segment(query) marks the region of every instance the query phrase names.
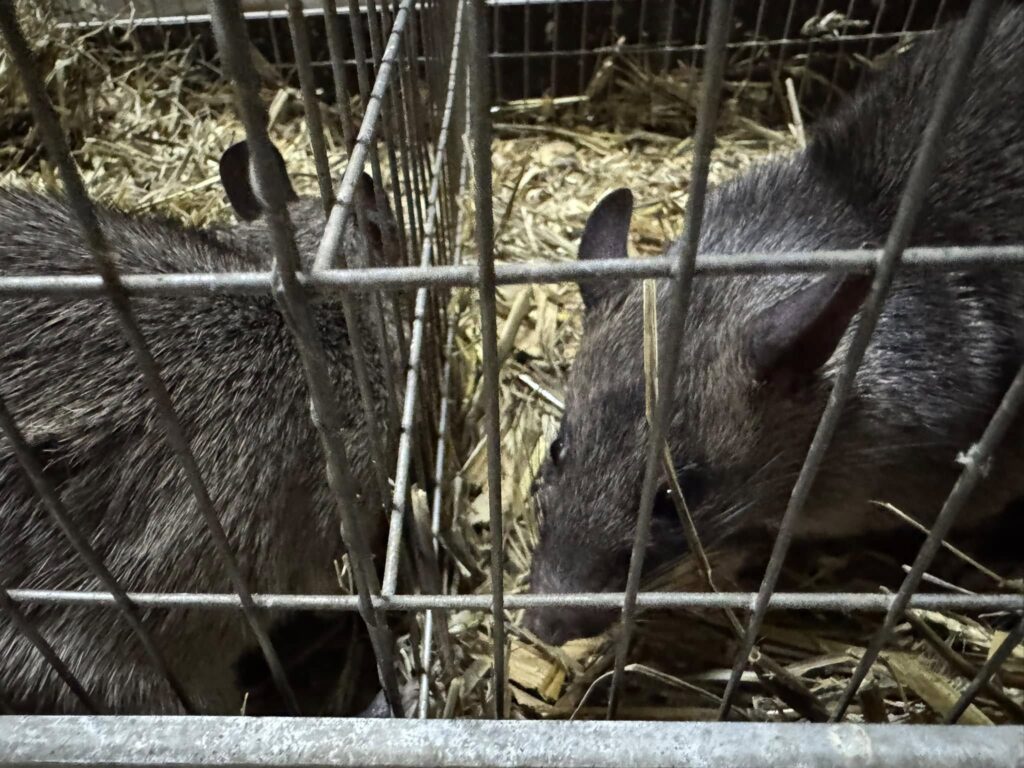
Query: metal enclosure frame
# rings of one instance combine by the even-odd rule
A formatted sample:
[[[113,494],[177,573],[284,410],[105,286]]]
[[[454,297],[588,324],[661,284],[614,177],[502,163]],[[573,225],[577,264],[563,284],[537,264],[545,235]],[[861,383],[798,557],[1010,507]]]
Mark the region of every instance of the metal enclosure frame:
[[[97,276],[0,276],[0,301],[41,295],[64,301],[88,297],[110,301],[159,410],[169,444],[185,469],[203,519],[232,573],[234,594],[154,594],[126,592],[95,556],[0,398],[0,425],[48,510],[108,589],[89,593],[0,587],[0,609],[18,624],[93,712],[104,712],[22,614],[19,605],[87,605],[123,612],[157,667],[167,670],[137,613],[140,608],[169,607],[244,612],[281,690],[296,704],[265,626],[266,612],[290,607],[359,612],[369,629],[381,679],[395,715],[428,716],[429,681],[424,678],[417,713],[402,713],[386,612],[425,612],[421,653],[427,670],[434,648],[434,616],[449,609],[489,609],[495,620],[494,669],[505,670],[505,609],[538,605],[610,606],[622,610],[623,630],[617,651],[608,714],[614,719],[637,610],[656,607],[729,608],[751,611],[719,715],[725,720],[767,610],[872,611],[884,618],[828,725],[464,722],[349,721],[227,718],[0,717],[0,764],[264,764],[534,766],[791,765],[1024,766],[1024,729],[841,725],[846,708],[907,608],[1021,612],[1021,618],[947,715],[953,724],[1024,636],[1024,596],[1012,593],[980,596],[916,594],[923,575],[984,472],[983,467],[1024,405],[1024,365],[978,443],[966,449],[960,477],[895,595],[778,593],[774,590],[793,534],[897,269],[929,270],[982,265],[1024,267],[1024,245],[993,248],[907,248],[911,231],[942,150],[943,135],[996,1],[973,0],[885,247],[875,250],[698,258],[697,249],[719,98],[728,51],[732,1],[701,2],[709,34],[692,45],[652,45],[651,54],[701,52],[704,73],[695,139],[687,234],[658,259],[495,264],[490,169],[491,71],[514,57],[492,49],[505,0],[408,0],[343,8],[351,22],[353,58],[346,60],[334,3],[283,2],[264,13],[286,15],[307,115],[318,115],[308,25],[324,22],[332,47],[331,68],[339,103],[346,102],[345,63],[356,66],[364,110],[361,124],[344,126],[351,157],[340,179],[330,179],[321,125],[311,118],[309,128],[324,203],[331,212],[313,273],[301,273],[270,149],[243,13],[248,2],[212,0],[207,16],[236,94],[274,234],[274,272],[120,276],[9,0],[0,0],[0,32],[25,85],[39,131],[97,263]],[[658,400],[627,587],[623,593],[503,596],[501,540],[491,549],[492,596],[404,594],[398,590],[406,537],[423,533],[407,523],[411,470],[417,461],[437,480],[431,506],[435,538],[445,498],[444,456],[451,401],[449,386],[454,323],[444,324],[437,298],[456,285],[477,288],[482,322],[491,530],[502,530],[495,286],[617,278],[671,280],[674,290],[668,333],[682,333],[693,275],[870,270],[875,278],[855,336],[794,489],[760,589],[756,593],[640,592],[640,581],[669,397]],[[132,303],[139,297],[269,294],[279,300],[296,338],[358,586],[355,596],[252,594],[242,578],[155,360],[134,318]],[[309,307],[322,295],[341,297],[345,318],[396,310],[391,297],[415,289],[408,329],[404,399],[394,403],[390,439],[396,447],[389,536],[383,578],[378,580],[359,524],[355,486],[336,428],[341,411],[327,376],[324,352]],[[348,270],[334,264],[359,175],[369,169],[378,195],[390,196],[401,221],[405,265]],[[463,264],[459,204],[471,171],[474,182],[477,264]],[[426,399],[438,415],[433,455],[424,456],[416,442]],[[671,345],[660,372],[662,392],[669,392],[676,361]],[[501,720],[504,678],[498,676],[493,715]],[[392,188],[383,185],[380,152],[387,152]],[[437,556],[436,540],[429,535],[414,545]],[[170,678],[186,712],[191,710],[187,691]],[[780,60],[793,40],[782,38],[775,49]],[[370,51],[363,45],[362,20],[369,25]],[[528,42],[519,56],[525,67],[532,58]],[[877,22],[864,40],[882,39]],[[543,5],[557,21],[559,2]],[[417,86],[422,64],[427,96]]]

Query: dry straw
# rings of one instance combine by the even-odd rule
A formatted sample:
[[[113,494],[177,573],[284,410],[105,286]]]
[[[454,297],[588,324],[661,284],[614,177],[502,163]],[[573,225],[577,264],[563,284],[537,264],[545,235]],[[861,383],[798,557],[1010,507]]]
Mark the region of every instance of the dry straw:
[[[690,170],[695,73],[682,69],[656,75],[631,58],[611,54],[582,98],[556,101],[538,100],[507,105],[498,112],[493,156],[497,259],[508,262],[573,259],[588,211],[611,188],[630,186],[638,198],[630,248],[636,258],[658,253],[681,228]],[[50,75],[49,85],[90,190],[101,202],[132,212],[161,214],[197,226],[229,218],[217,179],[217,157],[242,133],[220,74],[191,47],[145,52],[129,33],[101,31],[88,36],[58,30],[34,4],[23,3],[25,24]],[[538,285],[499,288],[502,458],[508,593],[524,592],[538,527],[530,505],[530,483],[560,422],[566,375],[580,340],[581,303],[574,285]],[[936,722],[1003,637],[997,618],[914,611],[874,668],[850,719],[904,722]],[[842,690],[877,621],[873,617],[773,613],[744,680],[740,716],[755,720],[818,720]],[[737,618],[727,613],[642,614],[621,715],[630,718],[690,720],[714,718],[729,670]],[[462,317],[456,336],[459,400],[465,414],[452,433],[453,478],[441,541],[444,591],[486,594],[489,545],[485,458],[479,417],[480,337],[470,292],[453,296],[451,317]],[[548,648],[528,635],[511,611],[510,710],[512,717],[599,717],[614,646],[609,635]],[[434,716],[484,716],[490,687],[490,616],[485,612],[461,611],[447,613],[451,649],[439,655],[432,671]],[[736,80],[730,83],[722,130],[712,159],[711,180],[718,183],[772,153],[794,151],[795,139],[785,126],[765,125],[785,92]],[[0,54],[0,184],[52,188],[54,175],[42,155],[23,97],[6,60]],[[900,562],[859,548],[809,553],[815,557],[789,558],[806,566],[788,577],[787,588],[877,591],[900,583]],[[285,156],[300,192],[316,194],[316,181],[297,92],[266,82],[273,137]],[[1024,696],[1024,649],[1018,649],[964,717],[967,723],[1020,721]],[[650,589],[711,588],[712,565],[723,570],[740,552],[703,553],[693,526],[688,526],[694,557],[651,579]],[[961,588],[1022,588],[952,548],[943,564],[964,568],[937,581]],[[332,170],[338,176],[346,161],[338,117],[324,105]],[[398,655],[405,681],[419,681],[410,636],[402,637]],[[471,196],[467,195],[464,240],[471,248]]]

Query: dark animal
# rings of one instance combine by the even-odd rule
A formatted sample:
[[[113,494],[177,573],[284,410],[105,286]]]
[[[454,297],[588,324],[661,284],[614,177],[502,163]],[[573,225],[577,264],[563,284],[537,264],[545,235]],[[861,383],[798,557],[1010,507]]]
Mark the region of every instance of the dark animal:
[[[850,338],[870,282],[862,276],[809,277],[774,275],[737,278],[698,276],[682,345],[671,421],[665,432],[689,508],[705,547],[720,548],[739,536],[773,537]],[[873,499],[887,500],[920,520],[934,518],[958,474],[957,456],[978,439],[1024,357],[1024,273],[988,268],[969,271],[905,272],[897,276],[803,518],[801,537],[844,537],[894,524],[868,504]],[[807,148],[791,157],[769,161],[710,192],[699,245],[699,253],[790,252],[832,248],[880,247],[887,235],[958,31],[956,24],[919,43],[814,131]],[[647,436],[642,363],[642,297],[638,285],[581,285],[585,309],[583,340],[569,376],[563,423],[537,479],[535,498],[541,532],[532,567],[532,589],[538,593],[622,590],[636,526]],[[912,237],[915,246],[1024,244],[1024,7],[997,12],[944,142],[944,152]],[[965,517],[973,524],[997,514],[1024,491],[1024,433],[1017,423]],[[585,226],[578,257],[625,257],[633,195],[621,189],[601,201]],[[616,614],[564,609],[527,612],[526,623],[542,638],[553,643],[603,630]],[[664,484],[656,500],[648,562],[656,565],[686,551],[674,504]],[[657,298],[662,318],[669,287],[661,284]]]
[[[127,591],[228,592],[233,590],[178,462],[166,445],[162,426],[128,346],[105,301],[32,299],[0,301],[0,392],[74,520]],[[138,298],[132,302],[139,324],[154,353],[247,584],[256,593],[337,593],[335,561],[343,553],[336,504],[328,489],[320,441],[312,423],[306,383],[293,338],[272,295],[259,296],[206,295],[186,299]],[[268,231],[250,181],[245,143],[230,147],[221,160],[221,178],[241,225],[213,230],[190,230],[171,222],[101,210],[100,221],[123,274],[269,270],[272,262]],[[237,612],[152,610],[143,617],[168,663],[202,714],[237,714],[249,692],[248,712],[274,711],[275,695],[263,684],[266,670],[243,618]],[[180,705],[116,610],[25,606],[29,618],[97,701],[118,713],[174,714]],[[0,582],[9,588],[95,590],[103,588],[51,521],[4,437],[0,434]],[[383,514],[367,443],[368,428],[384,432],[386,360],[370,327],[362,328],[377,423],[366,425],[352,366],[352,346],[339,306],[319,304],[317,318],[337,396],[345,408],[344,437],[352,471],[360,485],[367,530],[380,550]],[[0,194],[0,274],[89,274],[95,269],[65,202],[25,192],[2,190]],[[81,712],[78,701],[8,621],[0,623],[0,688],[16,710],[43,713]],[[368,176],[363,178],[356,203],[365,214],[367,239],[351,220],[343,236],[343,257],[351,267],[394,262],[391,212],[377,208]],[[290,189],[290,214],[304,267],[311,266],[326,218],[320,200],[298,199]],[[307,676],[305,713],[338,714],[336,681],[341,665],[324,664],[322,651],[320,673],[296,672],[296,687]],[[316,627],[296,618],[273,631],[280,648],[299,654],[302,638]],[[350,632],[336,632],[328,651],[339,660]],[[375,694],[373,664],[361,663],[371,671],[365,705]]]

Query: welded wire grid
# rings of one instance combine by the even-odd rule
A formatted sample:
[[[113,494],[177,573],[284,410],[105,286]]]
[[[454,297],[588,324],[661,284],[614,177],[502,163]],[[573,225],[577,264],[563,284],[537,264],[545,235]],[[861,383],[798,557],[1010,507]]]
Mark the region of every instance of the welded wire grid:
[[[607,708],[615,716],[638,610],[654,608],[742,609],[751,611],[719,715],[726,718],[767,610],[865,611],[884,614],[883,622],[831,718],[837,723],[907,608],[977,611],[1023,611],[1021,595],[917,594],[921,579],[972,490],[982,481],[983,467],[1024,405],[1024,366],[977,444],[966,450],[962,473],[896,594],[778,593],[775,588],[795,527],[897,270],[1024,264],[1024,247],[908,249],[909,236],[942,149],[943,132],[996,2],[976,0],[971,5],[888,240],[881,250],[698,258],[696,254],[720,93],[730,55],[757,51],[747,65],[777,70],[796,47],[809,57],[815,45],[888,44],[893,36],[882,29],[883,2],[867,30],[798,37],[797,0],[779,4],[772,19],[761,2],[746,40],[730,36],[734,7],[728,0],[694,3],[612,0],[581,3],[496,0],[369,2],[266,3],[258,10],[236,0],[215,0],[208,8],[183,0],[147,14],[136,4],[136,23],[212,26],[226,75],[233,83],[273,236],[275,267],[273,272],[120,276],[107,255],[106,241],[8,1],[0,3],[0,28],[32,101],[34,118],[98,265],[98,276],[0,276],[0,300],[38,296],[62,299],[105,298],[112,303],[164,421],[167,439],[187,471],[197,504],[230,570],[234,558],[155,362],[132,316],[133,297],[272,293],[280,302],[300,351],[357,587],[355,595],[252,595],[234,568],[234,594],[127,593],[90,549],[1,401],[0,425],[45,505],[107,589],[104,593],[0,588],[0,606],[92,712],[103,711],[21,612],[20,605],[85,605],[122,610],[157,668],[167,670],[136,612],[141,608],[243,611],[284,696],[299,710],[264,624],[271,611],[287,609],[358,611],[370,632],[378,672],[393,714],[429,716],[431,657],[450,653],[441,616],[450,610],[489,610],[493,618],[493,715],[504,717],[505,611],[535,605],[621,608],[622,624]],[[667,279],[674,285],[668,323],[671,335],[683,333],[693,275],[758,273],[784,270],[791,272],[873,271],[874,281],[853,340],[790,500],[758,593],[640,592],[665,416],[669,414],[677,344],[667,347],[646,464],[639,521],[624,593],[504,596],[495,286],[608,278]],[[530,97],[535,76],[553,92],[584,89],[591,73],[586,62],[625,48],[669,68],[682,61],[703,72],[685,236],[661,258],[561,263],[495,264],[490,179],[490,112],[493,101]],[[491,547],[491,595],[440,595],[437,542],[447,490],[444,457],[454,401],[450,389],[454,325],[443,322],[446,290],[459,286],[477,288],[482,322]],[[374,450],[380,486],[392,503],[383,578],[379,579],[361,526],[355,486],[336,427],[342,407],[361,407],[373,424],[371,396],[357,338],[353,346],[361,403],[340,404],[332,391],[310,305],[320,296],[339,297],[350,332],[365,326],[381,331],[386,312],[400,318],[403,370],[391,371],[389,419]],[[266,23],[277,63],[284,63],[286,43],[304,101],[320,193],[329,218],[312,273],[299,271],[251,58],[250,33]],[[377,200],[387,199],[399,222],[401,264],[350,270],[337,262],[345,221],[351,216],[366,227],[353,195],[363,170],[370,172]],[[402,712],[387,612],[423,612],[418,712]],[[324,64],[342,114],[349,159],[340,180],[330,178],[314,79]],[[1021,639],[1024,618],[983,666],[946,718],[954,723]],[[462,209],[456,200],[473,178],[477,264],[463,264]],[[409,516],[413,477],[434,478],[427,526]],[[312,24],[322,25],[331,56],[317,62],[309,44]],[[352,72],[364,116],[357,127],[348,111]],[[910,32],[921,11],[910,2],[897,32]],[[167,674],[185,712],[191,710],[187,692]],[[765,41],[762,26],[782,20],[780,33]],[[399,588],[416,573],[422,594]],[[288,40],[278,39],[277,22],[287,24]],[[683,5],[696,20],[680,24]],[[814,19],[822,20],[825,3],[818,1]],[[838,59],[825,79],[839,77]],[[542,40],[531,36],[544,20]],[[941,6],[925,28],[941,20]],[[573,60],[574,73],[558,65]],[[411,306],[401,301],[413,289]]]

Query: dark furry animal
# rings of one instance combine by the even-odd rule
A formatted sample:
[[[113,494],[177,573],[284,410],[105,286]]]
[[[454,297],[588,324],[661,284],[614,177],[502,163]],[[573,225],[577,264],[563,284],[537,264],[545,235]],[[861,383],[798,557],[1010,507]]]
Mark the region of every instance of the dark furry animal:
[[[869,283],[861,276],[769,276],[733,278],[701,276],[696,279],[681,354],[672,418],[665,433],[703,545],[720,548],[739,534],[772,537],[822,412]],[[835,438],[806,508],[800,536],[844,537],[893,523],[869,505],[871,499],[885,499],[925,522],[936,514],[958,474],[957,455],[977,441],[1024,356],[1024,273],[990,268],[955,272],[907,272],[897,276]],[[880,247],[887,236],[957,32],[956,24],[919,43],[815,130],[805,151],[754,168],[710,193],[699,245],[702,254]],[[535,501],[542,521],[530,579],[535,593],[622,590],[636,524],[646,444],[642,354],[642,299],[639,285],[581,285],[585,308],[583,341],[570,373],[563,423],[538,477]],[[1024,7],[997,12],[944,142],[944,152],[913,235],[914,246],[1023,244],[1024,231]],[[970,508],[966,524],[996,515],[1024,491],[1024,433],[1017,423]],[[586,223],[579,258],[625,257],[633,195],[621,189],[602,200]],[[602,630],[616,614],[562,610],[528,612],[526,622],[540,637],[553,643]],[[673,503],[664,486],[656,502],[648,563],[662,562],[685,551]],[[658,301],[663,306],[669,289],[662,284]]]
[[[0,302],[0,391],[73,518],[123,587],[129,591],[231,592],[232,588],[178,462],[165,444],[162,425],[114,316],[104,300],[56,301],[36,298]],[[293,339],[273,296],[203,296],[189,299],[137,298],[132,302],[139,324],[156,358],[246,582],[255,593],[330,593],[339,590],[333,561],[342,555],[337,509],[327,486],[320,441],[310,418],[307,386]],[[102,211],[99,218],[123,274],[268,270],[272,264],[268,231],[250,182],[247,148],[241,143],[228,149],[221,161],[222,182],[242,223],[235,227],[195,231],[167,221]],[[118,612],[103,609],[26,606],[27,615],[96,700],[115,713],[178,714],[179,704]],[[248,711],[274,711],[275,696],[257,692],[263,658],[253,658],[251,633],[238,612],[151,611],[144,617],[162,653],[202,714],[238,714],[246,692],[253,692]],[[103,589],[48,516],[4,438],[0,435],[0,582],[9,588]],[[0,273],[8,275],[93,273],[94,265],[65,202],[26,192],[2,190],[0,194]],[[337,305],[319,304],[317,317],[337,395],[347,408],[344,433],[352,469],[364,498],[368,530],[381,545],[382,500],[376,490],[369,452],[365,422],[353,371],[349,333]],[[9,622],[0,622],[0,689],[18,712],[79,713],[81,704]],[[352,221],[343,236],[344,257],[351,266],[379,265],[395,258],[385,252],[392,223],[390,210],[378,210],[366,176],[356,203],[367,215],[368,243]],[[289,190],[291,217],[304,266],[311,266],[326,218],[319,200],[299,199]],[[378,421],[385,419],[385,364],[371,328],[362,329]],[[305,711],[337,714],[331,681],[313,674]],[[312,625],[299,621],[291,639],[275,629],[279,645],[287,651]]]

